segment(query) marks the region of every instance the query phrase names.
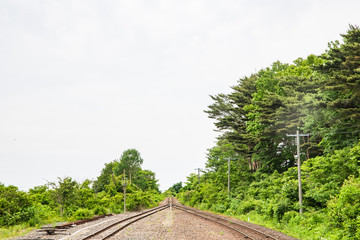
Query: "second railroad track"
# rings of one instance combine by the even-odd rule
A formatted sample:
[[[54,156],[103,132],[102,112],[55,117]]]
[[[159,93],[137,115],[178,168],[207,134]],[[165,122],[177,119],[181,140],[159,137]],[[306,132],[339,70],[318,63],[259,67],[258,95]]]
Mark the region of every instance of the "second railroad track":
[[[182,205],[178,204],[172,204],[173,207],[177,209],[188,213],[204,219],[209,221],[214,222],[225,227],[225,228],[230,229],[234,231],[246,239],[256,240],[259,239],[265,239],[278,240],[278,239],[264,232],[251,227],[241,223],[227,219],[227,218],[210,213],[199,210]]]
[[[128,226],[140,220],[158,212],[166,209],[170,206],[167,204],[162,206],[156,207],[138,214],[124,219],[119,220],[95,232],[85,237],[81,238],[81,240],[99,239],[104,240],[109,239]]]

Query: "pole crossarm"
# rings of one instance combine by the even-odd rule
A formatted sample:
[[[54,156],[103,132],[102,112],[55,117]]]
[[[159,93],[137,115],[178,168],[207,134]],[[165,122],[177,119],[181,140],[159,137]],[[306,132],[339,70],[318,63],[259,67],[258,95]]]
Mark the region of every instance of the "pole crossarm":
[[[286,134],[287,137],[291,137],[304,136],[310,136],[310,134],[298,134],[300,135],[292,134]]]

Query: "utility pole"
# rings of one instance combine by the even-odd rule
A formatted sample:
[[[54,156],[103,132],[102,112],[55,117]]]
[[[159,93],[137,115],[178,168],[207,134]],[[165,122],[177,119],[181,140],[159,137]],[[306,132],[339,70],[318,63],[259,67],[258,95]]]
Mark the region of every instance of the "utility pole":
[[[296,137],[297,151],[297,156],[298,174],[299,198],[299,203],[300,209],[299,211],[301,215],[303,213],[302,200],[302,192],[301,175],[301,168],[300,151],[300,136],[309,136],[309,134],[299,134],[299,132],[297,129],[296,135],[288,135],[288,134],[286,135],[291,137],[295,136]]]
[[[125,176],[125,168],[123,173],[124,175],[124,179],[123,182],[124,180],[123,184],[124,196],[124,214],[126,211],[126,185],[127,187]]]
[[[199,168],[194,169],[198,171],[198,182],[200,185],[200,173],[201,169]]]
[[[230,199],[230,156],[228,159],[228,195]]]

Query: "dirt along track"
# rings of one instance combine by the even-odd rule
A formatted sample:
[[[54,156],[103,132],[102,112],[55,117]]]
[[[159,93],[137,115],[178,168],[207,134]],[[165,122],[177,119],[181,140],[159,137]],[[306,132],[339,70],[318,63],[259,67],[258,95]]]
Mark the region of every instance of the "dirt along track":
[[[188,207],[178,203],[173,206],[177,209],[181,210],[194,215],[198,217],[217,224],[223,226],[223,228],[236,234],[236,239],[249,239],[256,240],[260,239],[279,240],[296,240],[296,238],[290,237],[280,232],[270,229],[254,224],[247,222],[242,221],[238,219],[226,216],[224,216],[200,210],[195,208]],[[221,239],[226,239],[225,237]]]
[[[43,239],[66,240],[111,239],[131,239],[135,240],[150,239],[172,239],[176,240],[191,239],[251,239],[294,240],[294,239],[276,231],[242,221],[232,218],[225,217],[202,211],[182,205],[174,198],[167,198],[158,207],[145,211],[127,213],[111,216],[81,225],[73,227],[57,234],[49,235],[43,232],[33,232],[26,236],[17,239]]]

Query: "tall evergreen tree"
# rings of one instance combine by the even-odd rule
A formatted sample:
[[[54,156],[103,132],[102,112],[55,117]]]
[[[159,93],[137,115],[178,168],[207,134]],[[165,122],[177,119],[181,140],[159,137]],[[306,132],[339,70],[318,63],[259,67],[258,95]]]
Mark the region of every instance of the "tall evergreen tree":
[[[360,31],[359,27],[350,25],[350,29],[346,33],[341,35],[343,38],[343,44],[338,41],[329,43],[329,49],[321,56],[325,61],[324,65],[319,66],[318,70],[325,75],[325,80],[322,88],[323,96],[323,100],[327,108],[328,114],[327,124],[330,128],[325,130],[323,144],[329,151],[337,149],[356,143],[359,139],[360,115]]]
[[[244,107],[251,103],[252,95],[256,90],[255,83],[257,76],[252,74],[252,76],[243,78],[239,80],[239,84],[232,87],[233,92],[229,94],[221,94],[210,97],[216,102],[208,107],[210,109],[204,111],[209,114],[209,118],[215,119],[215,125],[218,131],[222,133],[218,140],[225,140],[231,142],[235,148],[236,152],[244,156],[248,157],[250,169],[254,167],[251,161],[251,155],[256,144],[252,136],[248,134],[246,122],[248,121],[248,112]]]

